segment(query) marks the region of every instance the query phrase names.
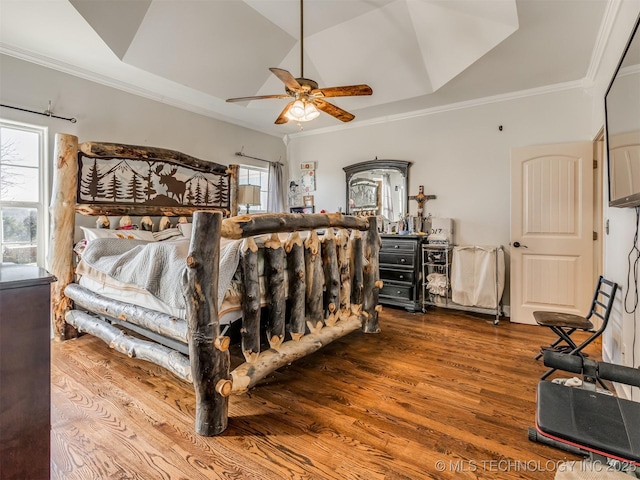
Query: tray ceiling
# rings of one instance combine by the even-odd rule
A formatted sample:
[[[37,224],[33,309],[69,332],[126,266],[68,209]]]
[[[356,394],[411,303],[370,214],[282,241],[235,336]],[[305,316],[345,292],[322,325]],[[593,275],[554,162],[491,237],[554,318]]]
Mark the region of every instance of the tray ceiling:
[[[583,79],[588,71],[607,5],[606,0],[541,1],[529,0],[305,0],[304,75],[324,87],[368,83],[375,93],[370,97],[335,99],[335,103],[357,115],[354,122],[383,116],[408,114],[412,111]],[[279,136],[298,131],[297,124],[272,125],[287,100],[263,100],[232,105],[223,101],[230,97],[283,93],[283,84],[269,72],[268,67],[281,67],[300,77],[299,0],[146,0],[128,1],[104,0],[1,1],[0,42],[1,51],[201,113]],[[303,127],[307,130],[341,124],[325,114]]]

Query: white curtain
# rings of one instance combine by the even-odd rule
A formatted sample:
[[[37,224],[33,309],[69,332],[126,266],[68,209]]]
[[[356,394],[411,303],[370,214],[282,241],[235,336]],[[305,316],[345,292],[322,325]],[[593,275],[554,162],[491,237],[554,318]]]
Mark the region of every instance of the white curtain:
[[[285,196],[287,191],[285,188],[283,168],[282,164],[278,162],[271,162],[269,165],[268,192],[267,201],[267,212],[283,212],[287,210],[285,208],[286,204]]]

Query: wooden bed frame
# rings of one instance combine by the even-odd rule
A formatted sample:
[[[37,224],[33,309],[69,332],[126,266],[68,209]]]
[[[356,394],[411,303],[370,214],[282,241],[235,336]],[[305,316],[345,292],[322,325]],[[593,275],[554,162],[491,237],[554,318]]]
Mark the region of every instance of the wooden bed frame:
[[[85,332],[95,335],[119,352],[158,364],[194,386],[196,397],[195,430],[199,434],[211,437],[224,431],[228,423],[228,398],[231,393],[244,393],[273,371],[315,351],[327,344],[358,329],[368,333],[378,333],[378,294],[382,284],[379,278],[378,255],[381,243],[375,217],[366,218],[329,214],[266,214],[237,216],[238,167],[209,163],[171,150],[96,142],[79,143],[74,135],[57,134],[55,142],[55,168],[51,208],[51,237],[49,270],[58,279],[51,289],[55,339],[64,340]],[[106,298],[74,283],[75,270],[73,253],[76,213],[87,215],[140,215],[193,216],[193,229],[182,287],[187,306],[184,320],[160,312]],[[243,285],[241,343],[245,362],[230,372],[229,337],[222,335],[218,314],[218,271],[221,237],[243,239],[240,264]],[[265,273],[267,289],[267,336],[269,348],[261,351],[261,315],[256,236],[270,234],[264,244]],[[184,184],[213,174],[203,182],[220,187],[213,195],[189,195]],[[164,336],[183,339],[188,345],[188,357],[157,339]],[[125,199],[113,172],[129,171],[130,187],[125,190],[134,198]],[[164,173],[167,164],[172,165],[170,175],[185,167],[195,172],[188,181],[175,179]],[[128,335],[114,324],[121,323],[136,326],[136,332],[149,332],[149,341]],[[105,201],[107,188],[98,182],[98,171],[104,178],[111,173],[112,197]],[[130,166],[135,161],[146,162],[146,170],[136,170]],[[283,244],[277,234],[287,232],[290,237]],[[160,195],[158,178],[166,188],[166,195]],[[184,205],[187,196],[200,205]],[[174,205],[157,205],[159,197]],[[304,242],[298,231],[309,231]],[[321,239],[315,232],[319,229],[326,230]],[[216,198],[214,208],[205,201]],[[285,268],[290,281],[285,282]]]

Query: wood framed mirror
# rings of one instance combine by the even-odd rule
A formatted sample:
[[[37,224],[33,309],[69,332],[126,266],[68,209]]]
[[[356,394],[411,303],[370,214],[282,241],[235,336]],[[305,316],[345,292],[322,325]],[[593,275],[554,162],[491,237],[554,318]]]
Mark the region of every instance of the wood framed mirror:
[[[346,175],[346,213],[352,215],[370,215],[381,216],[388,221],[396,221],[407,213],[408,203],[408,172],[411,162],[400,160],[376,160],[362,162],[343,167]]]

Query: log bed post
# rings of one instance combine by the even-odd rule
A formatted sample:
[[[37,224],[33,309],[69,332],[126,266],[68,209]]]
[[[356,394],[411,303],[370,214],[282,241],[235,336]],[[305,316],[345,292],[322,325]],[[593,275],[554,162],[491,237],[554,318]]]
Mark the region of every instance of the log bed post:
[[[317,332],[324,326],[323,307],[324,274],[322,264],[320,240],[315,230],[312,230],[304,243],[304,251],[306,275],[306,289],[307,325],[311,333]]]
[[[325,282],[325,324],[331,326],[335,324],[338,319],[338,315],[340,286],[340,278],[337,255],[336,239],[332,228],[328,228],[322,240],[322,258],[324,270]]]
[[[261,313],[260,302],[260,287],[258,267],[258,247],[253,237],[244,238],[241,248],[241,268],[244,293],[242,304],[242,321],[241,334],[242,352],[247,362],[251,363],[255,361],[260,353],[260,317]]]
[[[75,225],[75,211],[77,187],[78,169],[77,162],[78,140],[76,136],[68,134],[55,134],[55,166],[50,211],[51,222],[50,229],[50,251],[48,261],[48,271],[58,279],[52,285],[52,305],[54,336],[57,341],[78,336],[77,330],[65,322],[65,315],[72,307],[72,301],[64,295],[64,290],[73,280],[74,275],[73,254],[73,248]]]
[[[305,333],[306,329],[305,316],[305,306],[306,274],[304,260],[304,251],[303,242],[298,232],[291,232],[285,245],[285,250],[287,254],[287,264],[289,279],[289,308],[290,314],[289,329],[291,337],[295,341],[299,341]]]
[[[230,216],[234,217],[238,215],[238,194],[239,190],[238,186],[239,176],[239,165],[235,164],[232,164],[227,171],[230,176],[229,184],[230,206]]]
[[[285,290],[285,279],[284,275],[285,261],[284,249],[278,235],[274,233],[265,243],[265,276],[267,284],[268,298],[268,318],[267,335],[270,347],[277,350],[284,340],[285,332],[286,299]]]
[[[232,388],[230,369],[230,357],[228,349],[228,338],[220,336],[220,328],[218,314],[218,304],[219,250],[222,216],[221,212],[208,212],[196,211],[193,218],[193,232],[187,259],[187,265],[183,277],[183,288],[187,309],[188,335],[191,370],[196,398],[196,432],[201,435],[212,436],[224,432],[228,423],[228,397]]]
[[[368,227],[364,241],[364,254],[367,264],[363,266],[364,286],[363,311],[364,316],[363,331],[367,333],[379,333],[378,314],[383,308],[378,304],[379,296],[379,291],[382,286],[379,273],[379,252],[381,245],[381,239],[378,232],[377,221],[377,217],[368,217]]]
[[[349,235],[346,229],[340,229],[337,237],[338,253],[338,261],[340,276],[339,316],[341,321],[351,317],[351,279],[350,268],[351,242],[349,242]]]
[[[355,315],[360,316],[362,312],[364,293],[364,273],[363,269],[364,257],[362,238],[361,232],[358,230],[353,230],[351,234],[351,245],[352,253],[350,262],[352,275],[351,310],[352,314]]]

